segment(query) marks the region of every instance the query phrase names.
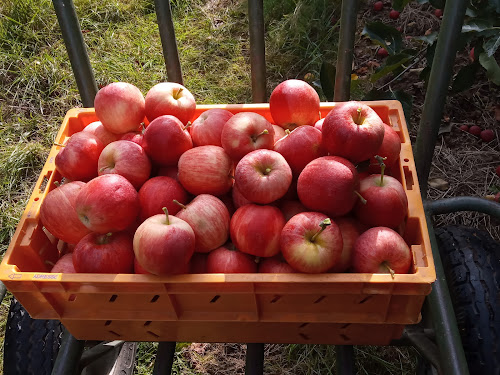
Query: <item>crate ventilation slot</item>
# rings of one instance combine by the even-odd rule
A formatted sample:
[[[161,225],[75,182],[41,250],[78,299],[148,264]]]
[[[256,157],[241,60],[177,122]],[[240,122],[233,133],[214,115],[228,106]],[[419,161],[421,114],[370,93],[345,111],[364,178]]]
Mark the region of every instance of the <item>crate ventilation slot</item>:
[[[220,295],[217,295],[213,297],[210,301],[210,303],[215,303],[220,297]]]
[[[150,302],[152,303],[156,302],[159,298],[160,297],[159,295],[155,295],[151,300]]]
[[[281,297],[280,295],[276,295],[270,302],[270,303],[274,303],[278,302],[281,298]]]
[[[109,302],[115,302],[115,300],[116,300],[118,296],[116,295],[112,295],[109,300]]]
[[[322,301],[326,298],[326,296],[323,296],[319,297],[316,301],[315,299],[314,304],[320,303]]]

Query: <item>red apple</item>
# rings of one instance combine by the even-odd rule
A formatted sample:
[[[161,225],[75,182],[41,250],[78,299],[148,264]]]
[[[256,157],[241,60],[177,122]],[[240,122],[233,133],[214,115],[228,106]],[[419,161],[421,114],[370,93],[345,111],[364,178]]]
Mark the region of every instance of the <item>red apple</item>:
[[[180,184],[179,182],[172,178],[164,176],[157,176],[150,179],[144,183],[138,193],[140,205],[140,217],[142,221],[154,215],[161,214],[163,207],[166,207],[171,214],[174,215],[180,210],[180,207],[172,201],[175,200],[183,204],[187,204],[188,200],[188,194]]]
[[[298,179],[297,186],[297,190],[300,201],[308,208],[313,211],[322,212],[332,217],[342,216],[348,213],[353,207],[358,198],[355,192],[359,188],[359,183],[356,170],[353,164],[346,159],[336,156],[325,156],[314,160],[307,165],[301,173]]]
[[[232,113],[224,109],[214,108],[204,112],[192,123],[190,131],[194,146],[213,145],[222,147],[221,138],[222,130],[225,124],[233,115]]]
[[[98,161],[98,171],[99,175],[110,174],[119,174],[126,178],[137,190],[149,179],[151,172],[151,163],[143,148],[137,144],[133,142],[125,140],[120,140],[108,144],[102,151]]]
[[[145,100],[140,90],[134,85],[124,82],[114,82],[100,89],[97,94],[94,101],[95,112],[98,118],[106,129],[111,132],[117,134],[123,134],[132,131],[136,131],[145,118]]]
[[[304,125],[314,125],[319,118],[320,104],[320,98],[314,88],[304,81],[295,79],[290,79],[282,82],[274,88],[270,96],[269,105],[270,111],[275,124],[287,129],[291,130],[297,126]]]
[[[219,198],[206,194],[197,195],[188,205],[179,204],[182,209],[175,215],[188,223],[194,231],[196,241],[195,248],[195,252],[200,252],[205,253],[215,249],[223,245],[228,240],[229,232],[230,216],[226,206]]]
[[[314,126],[315,128],[321,131],[322,131],[322,127],[324,122],[324,118],[323,118],[319,120],[314,124]]]
[[[350,217],[340,217],[335,220],[335,222],[338,226],[341,232],[342,237],[343,241],[343,246],[341,256],[339,261],[328,271],[334,273],[346,272],[351,267],[352,259],[352,252],[355,242],[362,232],[361,227],[358,222],[354,219]]]
[[[191,258],[189,264],[189,273],[194,274],[200,274],[207,273],[207,269],[206,265],[207,261],[207,253],[197,253],[195,252]]]
[[[236,210],[231,219],[230,226],[230,233],[232,241],[240,251],[253,255],[261,257],[270,257],[275,255],[280,252],[279,240],[281,231],[285,225],[285,221],[282,213],[277,207],[271,206],[261,206],[253,204],[248,204]]]
[[[390,18],[395,20],[399,18],[400,14],[400,12],[393,9],[393,10],[390,11],[389,16]]]
[[[272,149],[274,144],[274,128],[263,116],[253,112],[240,112],[230,118],[224,125],[221,136],[221,142],[222,146],[228,155],[234,160],[238,161],[248,153],[257,149]]]
[[[400,274],[409,273],[412,261],[412,255],[409,247],[401,236],[392,229],[383,227],[374,227],[361,234],[354,245],[352,259],[352,267],[354,272],[363,273],[383,273]]]
[[[76,211],[80,219],[87,228],[94,232],[100,233],[117,232],[127,229],[136,219],[139,212],[139,199],[137,191],[129,181],[123,176],[116,174],[107,174],[95,178],[87,183],[81,190],[77,196],[75,204]]]
[[[295,269],[300,272],[311,273],[322,273],[333,267],[340,260],[343,244],[342,236],[339,227],[324,214],[316,212],[304,212],[296,215],[289,220],[284,227],[281,233],[280,242],[281,251],[286,261]]]
[[[286,134],[285,129],[277,125],[272,125],[275,133],[274,134],[274,144],[276,144],[276,142],[284,137],[285,137]]]
[[[143,133],[141,132],[129,132],[124,134],[123,134],[120,139],[121,140],[125,140],[133,142],[137,144],[142,147],[143,145]]]
[[[388,56],[389,54],[387,50],[384,48],[382,47],[377,50],[377,55],[382,58],[384,58]]]
[[[49,232],[62,241],[72,244],[76,244],[86,235],[91,232],[80,220],[75,209],[76,199],[81,190],[86,184],[80,181],[73,181],[59,186],[48,193],[42,203],[40,209],[40,220],[42,224]]]
[[[382,1],[378,1],[374,3],[373,8],[374,11],[381,11],[383,8],[383,3]]]
[[[178,170],[177,166],[165,166],[158,168],[158,169],[156,173],[157,176],[166,176],[174,179],[178,181]]]
[[[495,133],[490,129],[486,129],[482,131],[481,130],[480,137],[484,142],[490,142],[495,139]]]
[[[434,14],[436,17],[441,18],[443,15],[443,10],[441,9],[435,9]]]
[[[190,134],[176,117],[168,115],[157,117],[157,118],[151,122],[144,132],[142,145],[151,160],[161,166],[169,166],[176,165],[179,159],[184,152],[192,148],[193,146]]]
[[[475,54],[474,47],[470,50],[469,55],[469,57],[471,61],[474,61],[475,59]]]
[[[221,146],[206,145],[193,148],[183,153],[178,162],[178,178],[183,187],[189,192],[195,195],[202,194],[222,195],[228,193],[233,184],[233,161]]]
[[[251,152],[243,157],[237,165],[235,171],[235,184],[243,196],[252,202],[262,204],[268,204],[284,196],[288,190],[292,181],[292,172],[284,157],[277,152],[270,150],[261,149]]]
[[[296,200],[281,200],[279,206],[279,207],[283,214],[286,222],[287,222],[294,216],[299,213],[300,213],[308,211],[308,210],[300,201]]]
[[[381,226],[393,228],[397,228],[404,220],[408,211],[408,200],[402,184],[396,179],[390,176],[385,176],[382,174],[377,174],[366,177],[360,181],[359,193],[365,200],[358,200],[354,209],[354,214],[359,221],[369,226]]]
[[[376,112],[367,105],[360,102],[352,101],[350,102],[340,103],[333,108],[326,117],[322,130],[323,147],[332,155],[344,157],[354,163],[358,163],[374,156],[382,144],[385,130],[384,124]]]
[[[401,141],[398,134],[391,126],[384,124],[385,130],[382,144],[376,153],[376,155],[384,158],[384,164],[389,168],[395,165],[399,159],[399,157],[401,150]],[[372,157],[370,160],[370,165],[369,170],[373,173],[381,173],[380,164],[376,158]]]
[[[86,236],[77,244],[73,253],[73,262],[76,272],[81,273],[133,273],[134,256],[132,238],[129,233],[123,232],[102,234],[91,233]]]
[[[229,213],[230,217],[233,215],[236,209],[236,208],[233,201],[232,194],[231,192],[228,193],[217,197],[224,203]]]
[[[479,137],[482,130],[479,126],[475,125],[474,125],[469,128],[469,133],[474,135],[478,137]]]
[[[73,261],[73,253],[69,253],[64,255],[55,263],[50,272],[53,273],[76,273],[75,266],[74,268]]]
[[[194,252],[195,244],[195,235],[190,225],[183,220],[174,216],[169,215],[165,207],[165,214],[159,214],[148,218],[138,228],[134,236],[133,243],[134,253],[139,264],[147,271],[153,274],[158,275],[178,274],[184,272],[189,261]]]
[[[152,87],[146,95],[145,102],[145,111],[147,119],[151,122],[158,117],[165,115],[171,115],[179,119],[182,124],[186,125],[193,117],[196,107],[196,102],[190,91],[180,84],[173,82],[162,82]]]
[[[119,139],[120,139],[120,135],[113,133],[109,131],[104,127],[100,121],[95,121],[86,126],[83,130],[84,132],[88,132],[97,136],[104,146]]]
[[[237,209],[248,204],[251,204],[252,202],[243,196],[236,185],[233,185],[232,192],[232,198],[235,208]]]
[[[229,245],[219,247],[208,254],[206,262],[206,273],[257,273],[257,264],[254,257],[248,254],[246,254],[238,250],[229,244]]]
[[[297,177],[307,164],[318,157],[325,156],[326,152],[322,146],[322,136],[321,131],[312,126],[299,126],[292,131],[280,140],[274,144],[274,150],[284,156],[290,167],[294,176]]]
[[[100,140],[95,135],[88,132],[77,132],[71,136],[64,147],[60,150],[55,159],[55,166],[61,175],[72,181],[82,181],[87,182],[98,175],[98,160],[104,146]]]
[[[151,273],[145,270],[138,262],[134,254],[134,273],[137,274],[151,274]]]
[[[290,266],[283,257],[281,253],[277,255],[269,258],[262,258],[258,265],[258,273],[297,273],[297,271]]]
[[[465,132],[469,132],[469,126],[464,124],[465,125],[461,125],[459,128],[460,130]]]

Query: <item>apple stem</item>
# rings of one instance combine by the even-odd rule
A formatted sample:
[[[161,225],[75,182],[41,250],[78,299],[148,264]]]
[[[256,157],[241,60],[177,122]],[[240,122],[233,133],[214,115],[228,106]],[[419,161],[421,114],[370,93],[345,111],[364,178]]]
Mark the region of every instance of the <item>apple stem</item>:
[[[266,129],[265,128],[262,132],[255,136],[252,136],[252,140],[255,142],[257,139],[259,137],[263,135],[269,134],[269,131]]]
[[[59,181],[54,181],[54,185],[57,187],[59,187],[61,185]]]
[[[174,199],[173,202],[174,203],[178,205],[183,209],[186,209],[187,207],[187,206]]]
[[[166,224],[169,225],[170,225],[169,214],[168,209],[165,207],[162,208],[162,209],[164,212],[166,216]]]
[[[105,167],[100,168],[98,172],[100,173],[104,171],[107,167],[108,166],[103,166]]]
[[[383,179],[386,166],[384,162],[387,158],[388,157],[382,157],[378,155],[375,155],[374,158],[378,161],[381,168],[381,173],[380,186],[384,185],[383,184]]]
[[[395,277],[395,271],[389,266],[387,262],[384,261],[382,264],[384,268],[385,267],[388,270],[391,275],[392,279],[396,278]]]
[[[271,171],[271,168],[266,168],[264,172],[264,175],[268,175]]]
[[[102,245],[102,244],[106,244],[109,243],[109,240],[112,235],[112,232],[109,232],[104,235],[105,236],[100,236],[98,240],[98,243]]]
[[[288,129],[285,129],[286,136],[287,135],[288,135],[292,132]]]
[[[362,204],[366,204],[367,202],[367,200],[363,198],[359,192],[358,191],[354,191],[355,193],[360,199],[362,203]]]
[[[183,90],[183,88],[179,88],[177,92],[175,92],[173,96],[175,100],[179,99],[179,96],[180,94]]]
[[[332,223],[330,218],[328,218],[324,220],[318,225],[320,226],[320,230],[319,230],[312,236],[310,240],[311,242],[315,242],[316,238],[318,237],[320,233],[325,230],[327,226],[331,225],[331,223]]]
[[[357,120],[356,122],[359,126],[361,123],[361,118],[362,108],[358,108],[357,111]]]
[[[54,142],[53,144],[60,147],[65,147],[66,145],[65,144],[61,144],[61,143]]]
[[[189,120],[187,124],[186,125],[186,126],[183,127],[183,130],[187,130],[192,124]]]

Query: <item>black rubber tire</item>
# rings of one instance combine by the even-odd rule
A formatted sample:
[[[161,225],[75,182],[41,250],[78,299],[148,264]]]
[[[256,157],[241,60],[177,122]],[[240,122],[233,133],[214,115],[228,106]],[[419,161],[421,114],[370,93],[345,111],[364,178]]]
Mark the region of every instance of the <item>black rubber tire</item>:
[[[456,316],[469,369],[470,375],[500,374],[500,245],[486,232],[463,226],[446,226],[435,230],[442,261]]]
[[[60,322],[55,320],[36,320],[31,318],[27,312],[15,298],[12,298],[6,325],[4,344],[4,362],[3,371],[4,375],[50,375],[60,346],[62,335],[62,326]]]

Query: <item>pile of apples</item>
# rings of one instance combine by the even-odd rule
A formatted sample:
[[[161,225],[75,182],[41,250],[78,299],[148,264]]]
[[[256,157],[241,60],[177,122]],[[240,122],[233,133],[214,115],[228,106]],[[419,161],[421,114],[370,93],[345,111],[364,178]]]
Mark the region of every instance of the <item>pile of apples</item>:
[[[407,273],[411,270],[412,257],[410,249],[398,232],[407,215],[408,200],[401,182],[385,173],[398,163],[401,146],[399,135],[380,118],[372,108],[360,102],[337,103],[325,118],[320,119],[320,99],[315,90],[304,81],[288,79],[277,86],[270,97],[269,108],[274,124],[258,113],[245,111],[234,114],[222,108],[211,108],[195,118],[196,103],[192,94],[180,84],[165,82],[152,87],[145,97],[136,86],[123,82],[111,83],[100,90],[95,99],[95,112],[98,119],[70,137],[57,154],[55,165],[65,181],[48,193],[40,208],[40,221],[51,234],[70,245],[51,272],[104,273],[147,273],[157,275],[192,273],[293,273],[355,272],[366,273]]]

